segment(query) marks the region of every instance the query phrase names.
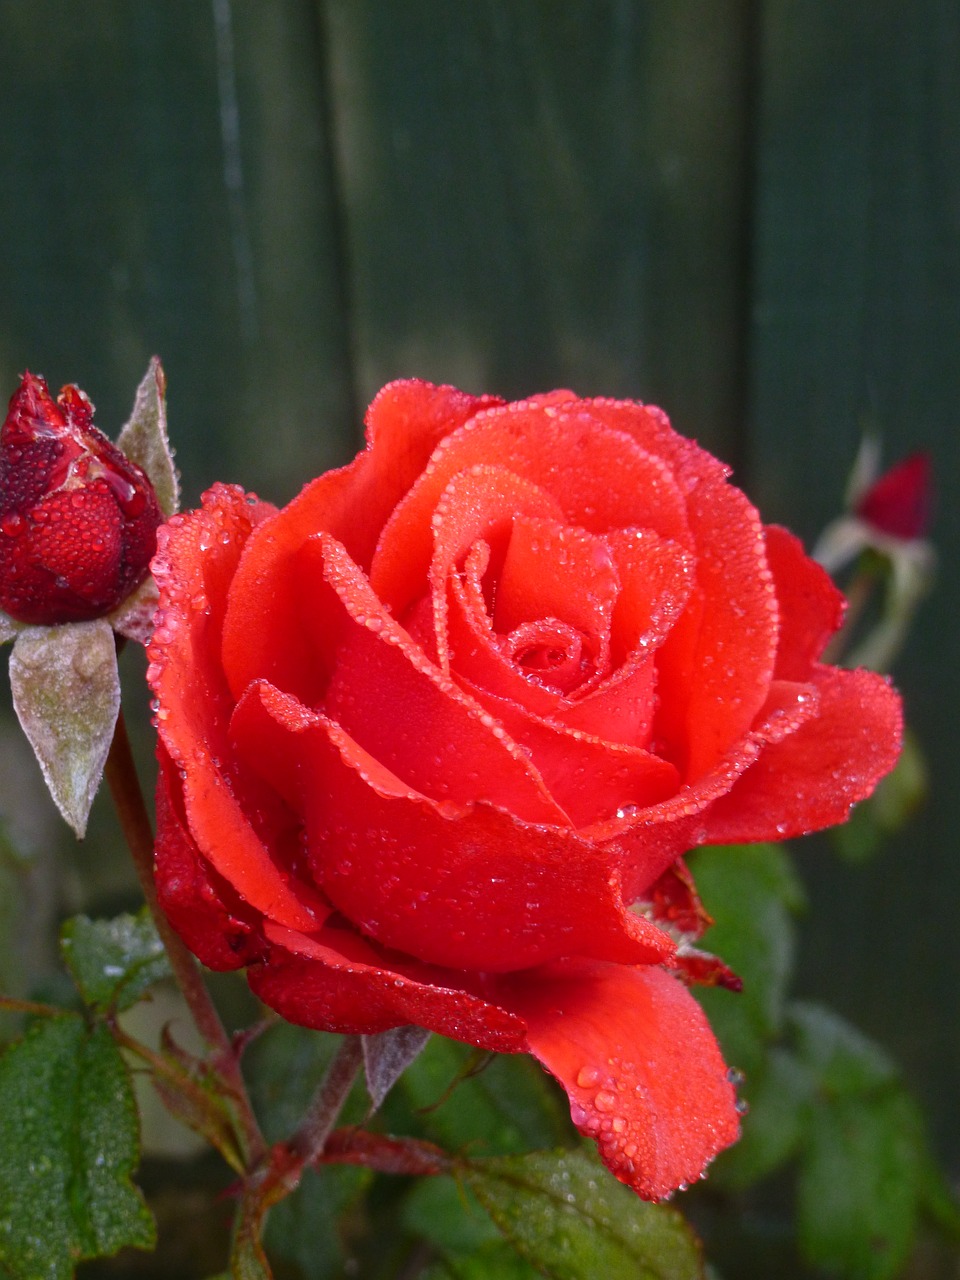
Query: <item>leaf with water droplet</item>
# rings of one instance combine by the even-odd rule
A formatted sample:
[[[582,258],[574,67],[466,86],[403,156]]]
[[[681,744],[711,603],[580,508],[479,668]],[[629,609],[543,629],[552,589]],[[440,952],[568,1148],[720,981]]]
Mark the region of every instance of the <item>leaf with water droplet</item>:
[[[120,705],[120,689],[113,632],[108,621],[99,619],[53,627],[25,626],[17,636],[10,659],[10,677],[15,711],[38,761],[50,794],[69,826],[82,838],[108,753]]]
[[[723,959],[743,981],[743,992],[735,996],[723,990],[699,988],[694,993],[706,1010],[728,1061],[744,1071],[749,1081],[761,1068],[768,1042],[782,1030],[786,995],[793,966],[795,930],[791,916],[803,907],[803,893],[786,849],[778,845],[761,844],[752,846],[721,846],[698,850],[689,861],[703,902],[715,923],[704,935],[700,946]]]
[[[582,1150],[462,1161],[459,1175],[493,1219],[506,1241],[541,1273],[558,1280],[666,1280],[696,1280],[704,1274],[699,1243],[678,1211],[643,1201],[607,1173]]]
[[[379,1109],[388,1092],[399,1077],[423,1050],[431,1033],[417,1026],[403,1026],[380,1033],[361,1036],[367,1088],[375,1109]]]
[[[126,1246],[152,1248],[156,1236],[152,1218],[130,1177],[139,1159],[138,1122],[128,1069],[105,1024],[88,1027],[81,1017],[69,1013],[38,1021],[0,1056],[0,1262],[19,1280],[43,1276],[44,1280],[70,1280],[79,1260],[111,1255]]]
[[[125,914],[110,920],[92,920],[81,914],[66,922],[61,931],[61,950],[66,964],[85,1002],[95,1009],[124,1011],[136,1003],[151,985],[169,975],[171,971],[165,951],[148,911],[145,907],[137,916]]]
[[[159,357],[152,357],[146,373],[138,387],[130,419],[120,432],[116,445],[121,452],[143,469],[152,483],[162,511],[167,518],[177,511],[179,504],[179,482],[168,437],[165,399],[166,379]]]

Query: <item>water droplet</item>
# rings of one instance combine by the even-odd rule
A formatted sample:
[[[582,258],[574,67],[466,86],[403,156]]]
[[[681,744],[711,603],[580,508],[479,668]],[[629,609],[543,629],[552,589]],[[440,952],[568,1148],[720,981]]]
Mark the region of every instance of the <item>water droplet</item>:
[[[576,1078],[577,1084],[583,1088],[588,1088],[597,1084],[600,1080],[601,1074],[600,1069],[588,1065],[581,1068]]]

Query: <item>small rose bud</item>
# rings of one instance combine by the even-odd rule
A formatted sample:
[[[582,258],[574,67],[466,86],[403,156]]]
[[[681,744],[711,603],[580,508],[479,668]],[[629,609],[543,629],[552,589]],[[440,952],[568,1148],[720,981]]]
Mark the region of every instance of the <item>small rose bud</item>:
[[[93,426],[93,404],[77,386],[65,386],[55,402],[43,379],[25,372],[0,433],[0,606],[14,619],[28,624],[51,625],[98,618],[110,612],[146,578],[162,516],[154,490],[146,475]]]
[[[927,531],[932,504],[932,469],[930,455],[924,452],[917,452],[906,457],[875,480],[856,502],[855,515],[888,537],[911,540],[923,537]]]

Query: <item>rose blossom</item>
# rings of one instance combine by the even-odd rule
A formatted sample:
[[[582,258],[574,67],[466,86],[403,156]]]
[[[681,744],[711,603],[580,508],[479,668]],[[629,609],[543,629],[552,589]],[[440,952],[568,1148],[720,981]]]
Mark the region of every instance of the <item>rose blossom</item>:
[[[491,1050],[532,1053],[566,1088],[575,1125],[596,1139],[606,1165],[644,1197],[657,1198],[695,1177],[739,1132],[734,1091],[706,1019],[678,975],[724,980],[724,970],[687,946],[705,921],[680,855],[697,844],[778,839],[841,821],[896,760],[900,734],[899,698],[880,676],[819,666],[816,659],[841,619],[842,597],[789,532],[763,524],[720,462],[674,432],[659,409],[557,392],[512,405],[410,380],[384,387],[368,411],[368,446],[351,465],[316,479],[282,512],[233,487],[214,486],[201,509],[168,522],[153,567],[162,595],[150,655],[160,740],[156,877],[164,908],[190,947],[213,969],[247,968],[252,990],[292,1022],[339,1032],[370,1033],[412,1023]]]

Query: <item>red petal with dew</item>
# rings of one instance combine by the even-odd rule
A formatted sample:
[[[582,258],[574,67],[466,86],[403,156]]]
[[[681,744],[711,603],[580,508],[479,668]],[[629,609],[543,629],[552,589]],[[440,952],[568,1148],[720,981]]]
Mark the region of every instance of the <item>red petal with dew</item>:
[[[325,698],[325,712],[367,753],[418,792],[435,800],[465,803],[487,799],[525,820],[568,825],[569,819],[551,798],[533,764],[488,713],[430,661],[409,635],[383,608],[363,574],[338,543],[322,535],[310,544],[323,559],[323,575],[335,591],[343,616],[336,621],[341,638],[336,669]]]
[[[665,753],[677,763],[687,781],[694,781],[719,763],[734,743],[748,732],[767,697],[774,664],[778,627],[777,602],[772,578],[766,561],[762,527],[758,514],[742,492],[723,481],[707,480],[695,487],[688,498],[688,514],[696,542],[696,589],[689,605],[658,653],[660,708],[655,731],[667,744]]]
[[[647,1199],[657,1200],[699,1177],[713,1158],[739,1136],[735,1093],[715,1039],[702,1010],[679,980],[659,968],[637,968],[571,960],[499,982],[500,1003],[526,1020],[529,1051],[558,1079],[570,1097],[571,1115],[579,1130],[597,1141],[602,1160],[618,1178]]]
[[[776,676],[783,679],[806,680],[829,640],[841,624],[845,606],[844,598],[823,568],[807,556],[799,539],[781,526],[765,526],[765,538],[767,559],[774,581],[780,617],[779,637],[775,669]]]
[[[672,764],[638,747],[608,741],[566,726],[562,721],[545,719],[531,714],[510,700],[498,698],[481,689],[468,686],[478,702],[488,710],[521,748],[526,749],[550,793],[577,827],[587,827],[615,816],[618,810],[630,804],[635,808],[652,805],[675,793],[679,782],[677,771]]]
[[[714,803],[706,817],[710,844],[784,839],[845,821],[852,806],[870,794],[880,779],[893,768],[900,751],[902,732],[901,699],[885,678],[865,670],[847,671],[829,667],[817,667],[810,679],[819,696],[819,713],[781,741],[766,746],[759,757],[725,795]]]
[[[356,562],[367,565],[382,526],[399,500],[422,471],[437,442],[485,406],[502,403],[494,397],[474,398],[454,389],[411,380],[385,386],[367,411],[368,448],[349,465],[315,479],[265,528],[251,537],[235,578],[224,632],[223,663],[235,698],[254,679],[265,678],[313,704],[321,700],[326,674],[313,641],[302,626],[302,605],[309,596],[298,573],[298,553],[308,538],[319,531],[329,532],[345,545]]]
[[[526,1049],[524,1024],[518,1016],[481,995],[463,988],[468,975],[432,968],[387,951],[335,921],[311,937],[268,924],[266,930],[271,945],[266,962],[251,967],[247,976],[253,992],[292,1023],[347,1034],[371,1034],[399,1026],[413,1024],[492,1051],[518,1052]]]
[[[273,831],[284,825],[284,816],[275,811],[276,799],[259,786],[256,776],[237,776],[227,735],[232,700],[217,659],[227,591],[253,520],[269,513],[250,503],[241,490],[218,485],[205,496],[201,510],[175,517],[161,529],[153,570],[161,590],[163,604],[148,651],[150,662],[148,677],[159,703],[158,734],[173,763],[185,772],[181,786],[187,826],[209,863],[253,909],[292,927],[311,928],[316,917],[292,883],[290,872],[275,859],[270,841],[262,839],[249,814],[255,807],[263,807],[265,826]]]
[[[160,765],[157,792],[157,831],[155,843],[155,875],[159,902],[170,922],[187,945],[209,968],[220,971],[237,969],[261,957],[265,949],[256,918],[241,905],[234,902],[228,908],[227,899],[235,897],[200,854],[186,826],[176,771],[161,746],[159,753]]]
[[[429,576],[433,605],[436,646],[440,662],[446,671],[449,667],[449,645],[447,621],[447,581],[478,540],[502,552],[510,542],[514,523],[519,517],[556,519],[561,513],[557,501],[541,489],[500,466],[477,466],[456,475],[444,491],[431,520],[434,547]],[[389,582],[381,580],[379,597],[385,604],[398,594]]]
[[[407,955],[447,968],[491,972],[529,967],[564,954],[583,954],[626,963],[657,963],[671,956],[675,946],[660,929],[626,909],[614,855],[566,830],[525,823],[489,805],[439,804],[415,792],[347,737],[339,727],[269,686],[253,686],[234,713],[231,730],[237,751],[255,767],[289,762],[301,788],[314,875],[331,901],[366,934]]]
[[[430,463],[386,524],[371,565],[371,583],[379,596],[389,589],[391,603],[398,616],[421,594],[432,557],[431,518],[452,476],[476,465],[498,464],[551,494],[561,503],[565,522],[599,534],[611,528],[642,526],[689,546],[687,524],[681,495],[665,464],[643,451],[627,433],[606,429],[574,400],[553,406],[527,401],[479,412],[469,423],[443,440],[430,459]]]

